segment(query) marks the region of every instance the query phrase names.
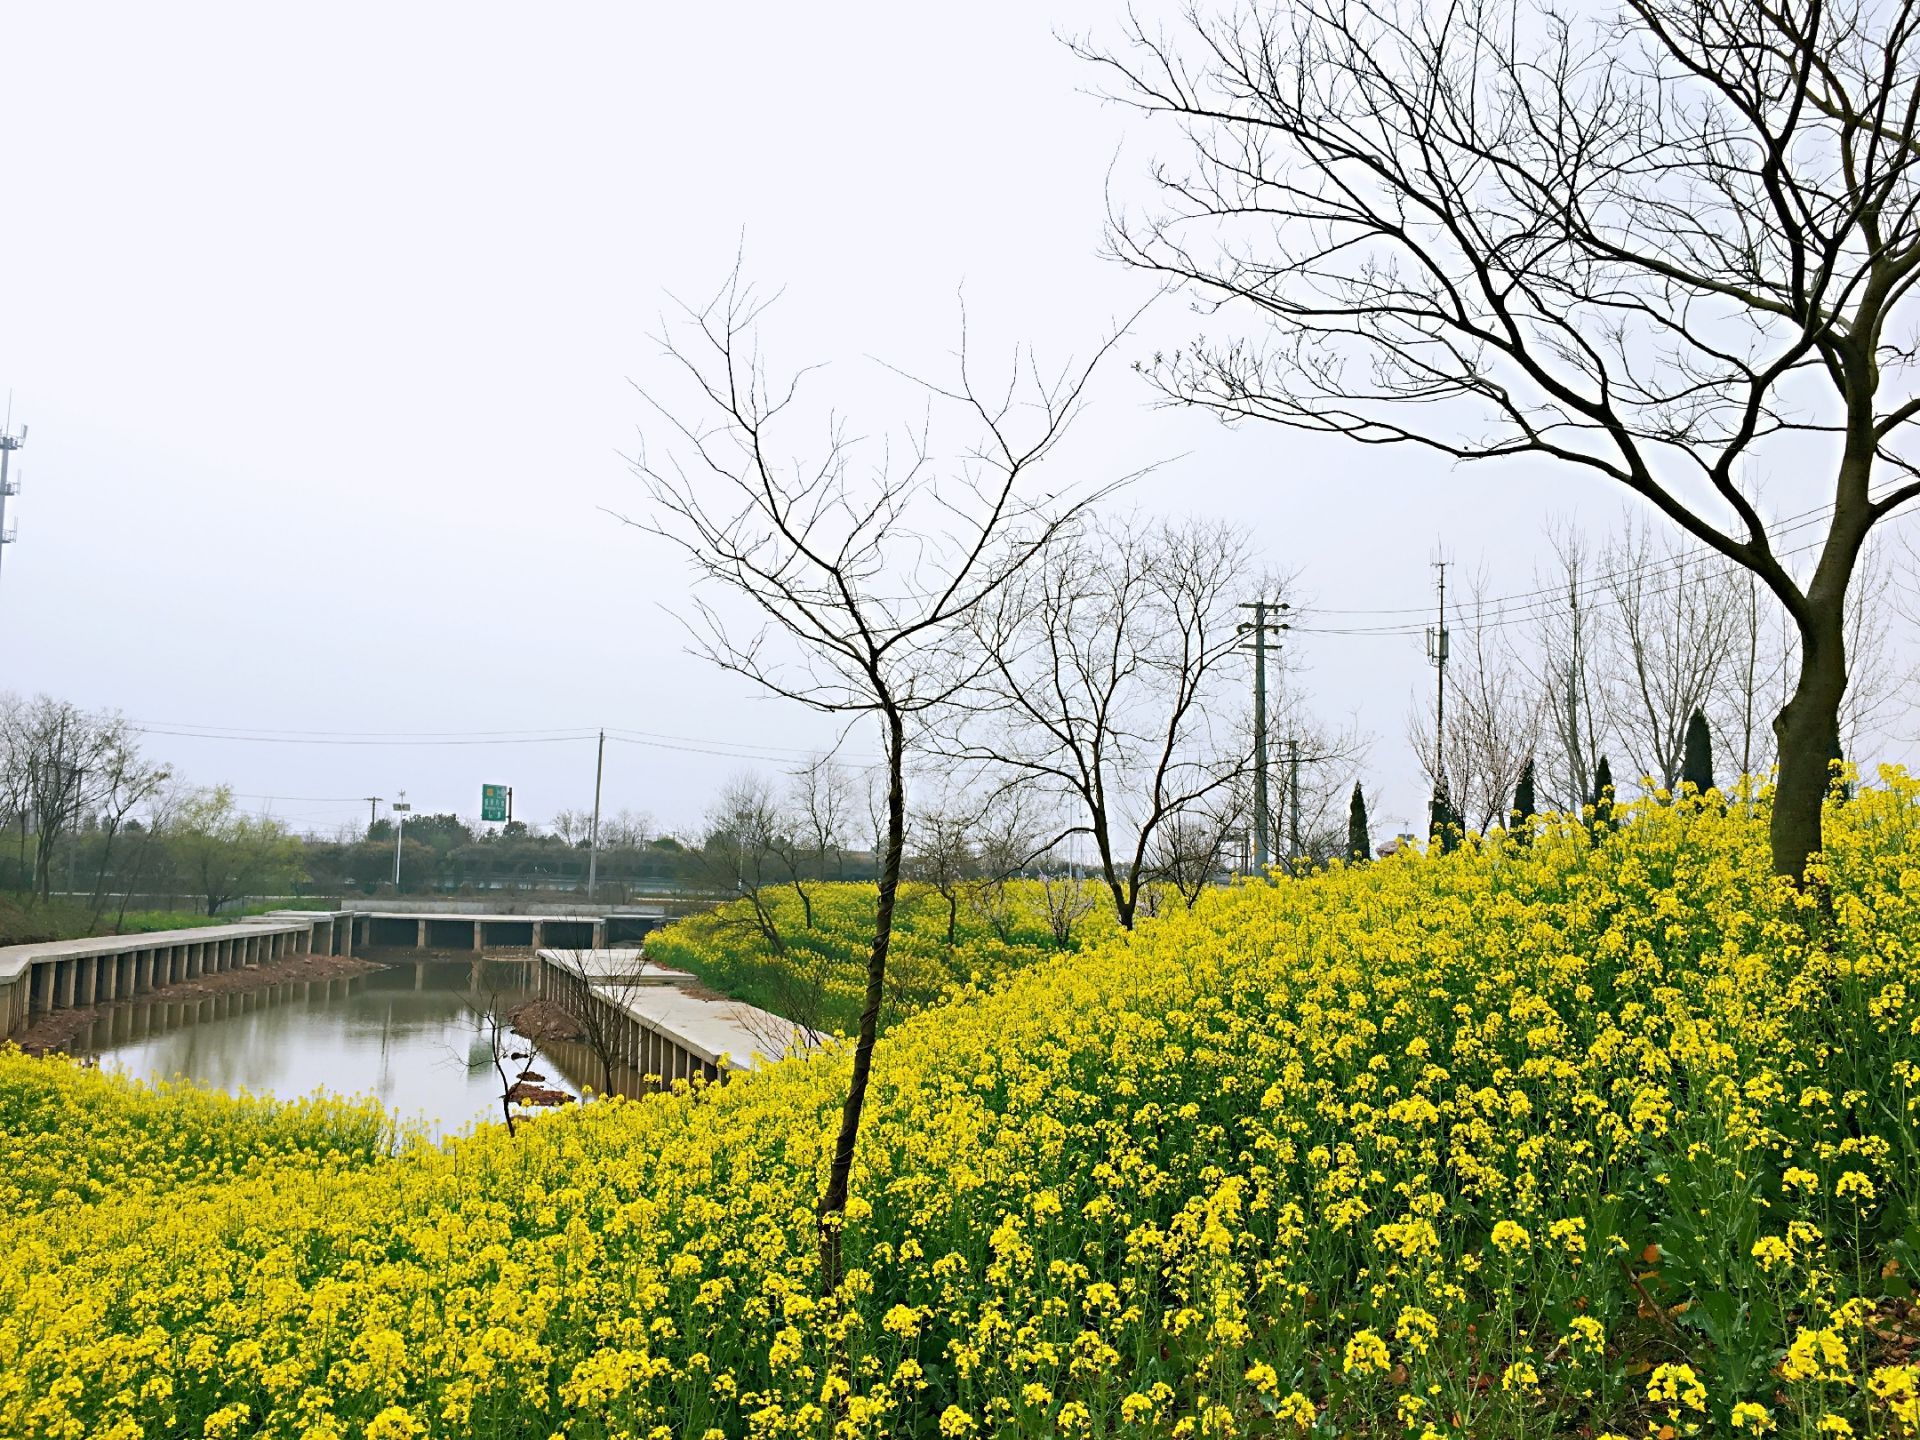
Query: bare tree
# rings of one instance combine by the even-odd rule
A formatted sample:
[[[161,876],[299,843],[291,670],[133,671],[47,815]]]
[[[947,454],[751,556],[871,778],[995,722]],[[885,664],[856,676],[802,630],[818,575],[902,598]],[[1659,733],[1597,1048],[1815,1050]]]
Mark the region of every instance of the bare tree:
[[[1244,669],[1236,657],[1238,601],[1251,585],[1248,537],[1233,527],[1201,522],[1147,522],[1130,515],[1093,523],[1055,547],[1047,560],[980,614],[975,636],[988,664],[952,742],[951,753],[1009,776],[1006,784],[1037,786],[1072,813],[1064,833],[1089,836],[1122,925],[1131,927],[1160,830],[1231,783],[1248,762],[1238,727],[1221,717],[1236,713]]]
[[[691,389],[689,408],[646,394],[671,438],[670,453],[658,459],[644,450],[633,462],[655,508],[645,527],[683,546],[697,577],[744,601],[760,626],[749,634],[703,600],[697,602],[691,628],[708,658],[779,695],[823,712],[871,719],[879,730],[888,781],[875,928],[847,1094],[818,1211],[822,1292],[831,1293],[842,1280],[840,1232],[871,1069],[905,848],[905,761],[909,737],[972,676],[952,663],[957,639],[979,610],[1030,566],[1084,503],[1029,501],[1023,483],[1057,446],[1081,404],[1093,368],[1114,342],[1102,345],[1091,363],[1048,378],[1025,356],[1006,389],[996,395],[977,386],[962,337],[955,382],[924,387],[927,405],[958,416],[973,436],[953,461],[935,455],[929,424],[908,434],[904,459],[869,452],[838,417],[828,418],[816,453],[800,461],[786,455],[787,433],[800,419],[802,376],[774,380],[759,354],[754,332],[765,308],[736,272],[714,300],[684,311],[682,324],[662,343]]]
[[[602,846],[608,848],[636,848],[646,845],[653,837],[655,833],[652,817],[645,812],[635,812],[625,807],[615,814],[602,819],[600,837]]]
[[[104,906],[115,843],[135,810],[151,803],[171,778],[171,771],[163,765],[147,762],[130,743],[114,747],[104,756],[96,815],[102,837],[90,906],[91,918],[97,922]]]
[[[1483,831],[1506,822],[1514,789],[1527,760],[1537,752],[1544,730],[1541,697],[1512,648],[1501,614],[1487,598],[1484,576],[1469,586],[1469,598],[1448,626],[1453,642],[1447,672],[1446,729],[1436,752],[1432,716],[1422,703],[1416,705],[1409,718],[1409,739],[1420,756],[1429,782],[1443,787],[1454,812],[1461,822]]]
[[[477,1062],[470,1051],[466,1061],[470,1070],[482,1063],[492,1065],[499,1084],[503,1120],[510,1138],[516,1135],[518,1118],[513,1108],[524,1070],[534,1053],[531,1044],[515,1033],[506,1017],[505,997],[496,989],[489,989],[481,1002],[477,1019],[478,1042],[484,1047],[484,1060]]]
[[[53,861],[63,839],[86,818],[94,815],[137,776],[146,776],[132,731],[124,719],[115,712],[92,713],[42,694],[29,702],[12,699],[0,712],[0,746],[5,749],[8,785],[21,816],[23,851],[27,816],[31,816],[34,838],[32,891],[42,901],[50,897]],[[139,786],[142,799],[157,783],[145,778]]]
[[[1183,43],[1133,23],[1117,51],[1083,46],[1131,104],[1179,123],[1191,163],[1156,169],[1162,211],[1112,225],[1112,246],[1127,260],[1258,318],[1268,338],[1223,334],[1161,359],[1152,374],[1176,400],[1373,444],[1413,443],[1466,462],[1528,456],[1622,484],[1691,536],[1756,575],[1788,611],[1800,641],[1798,677],[1775,722],[1780,768],[1770,825],[1774,868],[1798,878],[1821,843],[1821,810],[1847,682],[1846,597],[1871,527],[1920,493],[1920,463],[1912,457],[1914,289],[1920,267],[1920,0],[1763,7],[1726,0],[1627,0],[1621,19],[1576,23],[1543,0],[1478,0],[1439,8],[1407,0],[1252,1],[1218,19],[1192,10]],[[1804,580],[1788,570],[1753,495],[1769,463],[1821,467],[1832,489],[1825,536]]]
[[[1017,787],[992,794],[973,824],[973,847],[978,877],[970,897],[973,907],[1004,943],[1012,940],[1020,912],[1010,883],[1033,863],[1044,843],[1038,833],[1057,834],[1060,827],[1045,825],[1032,818],[1032,797]]]
[[[741,901],[754,929],[772,953],[783,956],[788,950],[767,892],[783,876],[793,880],[805,908],[806,925],[812,927],[811,896],[796,878],[793,863],[793,845],[780,802],[769,780],[755,772],[741,772],[727,783],[707,816],[707,832],[696,853],[709,888],[731,895]]]
[[[1537,767],[1537,779],[1544,781],[1544,809],[1577,813],[1593,792],[1593,768],[1606,745],[1612,681],[1594,557],[1578,528],[1570,523],[1548,529],[1555,562],[1536,578],[1538,588],[1512,619],[1531,633],[1521,651],[1541,700],[1540,740],[1543,764]]]
[[[1269,760],[1270,789],[1268,853],[1286,857],[1291,871],[1308,862],[1319,863],[1339,852],[1350,793],[1372,742],[1355,720],[1335,724],[1314,713],[1298,671],[1289,664],[1274,677],[1270,660],[1269,724],[1270,749]],[[1242,784],[1230,793],[1239,808],[1235,828],[1251,833],[1253,827],[1251,787]],[[1250,754],[1252,746],[1250,731],[1244,740]],[[1229,816],[1224,812],[1218,817],[1224,824]]]
[[[1726,670],[1740,631],[1739,592],[1734,566],[1694,547],[1663,541],[1631,516],[1623,530],[1603,551],[1604,588],[1612,607],[1610,634],[1617,651],[1611,727],[1633,764],[1635,777],[1649,777],[1670,793],[1678,790],[1686,729],[1694,711],[1704,711],[1724,687]]]
[[[1232,801],[1188,808],[1159,830],[1152,858],[1153,876],[1174,888],[1189,909],[1197,903],[1201,893],[1227,869],[1223,857],[1231,836],[1240,828],[1245,819]]]
[[[116,934],[121,933],[130,901],[158,851],[164,863],[164,846],[171,824],[184,806],[192,802],[192,790],[175,782],[158,789],[148,797],[144,815],[138,819],[138,835],[132,847],[132,864],[121,890],[114,928]]]
[[[852,793],[845,770],[829,756],[817,758],[794,773],[788,798],[795,832],[796,852],[791,884],[799,892],[808,929],[813,927],[812,897],[805,887],[803,869],[810,878],[824,880],[842,868],[846,829],[852,810]]]
[[[916,811],[909,823],[909,875],[931,887],[946,905],[946,943],[950,947],[956,943],[958,913],[969,881],[977,874],[974,837],[977,815],[957,796],[949,794],[940,804]]]
[[[1790,638],[1783,624],[1787,618],[1751,572],[1734,576],[1733,627],[1728,662],[1712,716],[1715,728],[1742,778],[1762,775],[1772,764],[1772,739],[1766,717],[1784,703],[1788,682]]]
[[[1076,928],[1094,909],[1098,902],[1098,895],[1093,885],[1078,874],[1078,867],[1052,854],[1041,862],[1040,881],[1044,910],[1049,929],[1056,946],[1063,949],[1071,946]]]
[[[602,1095],[616,1094],[616,1069],[625,1066],[625,1040],[632,1024],[631,1005],[648,987],[643,957],[637,952],[599,952],[589,949],[544,950],[543,956],[555,962],[560,974],[554,997],[577,1030],[578,1036],[602,1071]]]

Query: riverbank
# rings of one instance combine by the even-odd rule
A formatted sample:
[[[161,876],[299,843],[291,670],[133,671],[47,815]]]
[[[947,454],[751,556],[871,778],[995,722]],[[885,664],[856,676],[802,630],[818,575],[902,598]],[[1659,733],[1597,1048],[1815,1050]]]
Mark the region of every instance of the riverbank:
[[[128,934],[145,934],[164,930],[197,928],[230,923],[239,912],[211,917],[203,913],[161,910],[96,913],[89,904],[65,896],[42,902],[17,893],[0,894],[0,946]]]
[[[339,979],[368,974],[388,967],[358,958],[312,954],[294,954],[265,965],[206,974],[119,1000],[59,1010],[40,1016],[12,1037],[12,1043],[27,1053],[38,1055],[66,1051],[91,1031],[97,1020],[124,1006],[150,1005],[158,1001],[189,1001],[266,989],[285,984]]]

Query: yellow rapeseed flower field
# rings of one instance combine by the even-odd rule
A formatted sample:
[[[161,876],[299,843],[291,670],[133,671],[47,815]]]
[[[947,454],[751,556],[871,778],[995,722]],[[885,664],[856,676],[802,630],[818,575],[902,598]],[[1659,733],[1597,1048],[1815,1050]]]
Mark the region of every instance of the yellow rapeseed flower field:
[[[364,1113],[143,1091],[56,1063],[10,1059],[0,1069],[0,1139],[35,1167],[0,1224],[0,1437],[664,1437],[1909,1435],[1920,1423],[1911,1278],[1919,1267],[1920,785],[1892,773],[1830,816],[1826,899],[1772,879],[1761,818],[1706,805],[1639,806],[1596,842],[1579,828],[1208,894],[1197,907],[1039,962],[902,1021],[882,1040],[846,1225],[844,1286],[819,1296],[813,1211],[846,1073],[844,1048],[706,1089],[590,1105],[436,1146],[367,1147]]]

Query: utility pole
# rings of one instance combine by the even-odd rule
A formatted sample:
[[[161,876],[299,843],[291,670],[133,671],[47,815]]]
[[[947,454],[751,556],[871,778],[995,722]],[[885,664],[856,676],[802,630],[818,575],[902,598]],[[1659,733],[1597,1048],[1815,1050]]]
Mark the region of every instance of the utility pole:
[[[370,804],[369,827],[369,835],[377,820],[377,805],[386,797],[371,796],[366,798]]]
[[[1299,772],[1300,758],[1298,737],[1290,737],[1288,741],[1289,751],[1289,775],[1287,793],[1288,799],[1287,804],[1289,819],[1289,873],[1297,873],[1301,847],[1299,820],[1300,808],[1299,785]]]
[[[1268,613],[1291,611],[1287,602],[1272,602],[1263,599],[1240,604],[1238,608],[1253,610],[1254,619],[1237,625],[1238,634],[1252,634],[1251,644],[1241,646],[1254,654],[1254,753],[1255,783],[1253,829],[1254,871],[1263,875],[1269,862],[1270,821],[1269,816],[1266,681],[1267,636],[1290,628],[1286,622],[1269,622]]]
[[[16,539],[16,528],[7,526],[5,519],[6,500],[19,492],[19,482],[8,475],[11,453],[25,444],[28,429],[24,424],[18,436],[11,433],[11,396],[9,396],[8,411],[4,428],[0,428],[0,557],[4,557],[4,547]]]
[[[603,728],[599,733],[593,815],[590,832],[590,855],[587,891],[591,902],[597,882],[597,856],[604,760],[605,733]]]
[[[1581,613],[1577,576],[1569,576],[1569,592],[1571,635],[1566,702],[1568,743],[1574,794],[1572,803],[1577,804],[1589,791],[1584,757],[1582,753],[1578,698],[1580,687],[1579,673],[1581,650]]]
[[[1437,672],[1434,772],[1437,786],[1444,787],[1444,724],[1445,674],[1449,651],[1449,634],[1446,624],[1445,598],[1447,561],[1443,559],[1433,562],[1438,573],[1438,624],[1427,633],[1427,655]]]
[[[404,799],[406,791],[402,790],[398,792],[399,797],[392,806],[396,821],[396,843],[393,884],[397,892],[401,883],[401,861],[405,818],[412,808]]]

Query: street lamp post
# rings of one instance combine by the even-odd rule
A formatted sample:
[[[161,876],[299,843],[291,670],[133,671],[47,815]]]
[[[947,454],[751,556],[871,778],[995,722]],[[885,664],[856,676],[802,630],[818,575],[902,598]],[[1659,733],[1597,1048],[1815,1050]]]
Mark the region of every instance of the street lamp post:
[[[400,790],[398,799],[391,805],[396,819],[396,844],[393,881],[396,892],[399,888],[401,883],[401,864],[405,817],[412,807],[404,801],[405,791]]]

